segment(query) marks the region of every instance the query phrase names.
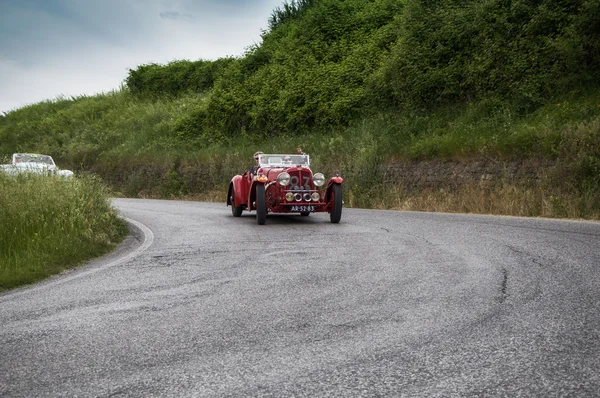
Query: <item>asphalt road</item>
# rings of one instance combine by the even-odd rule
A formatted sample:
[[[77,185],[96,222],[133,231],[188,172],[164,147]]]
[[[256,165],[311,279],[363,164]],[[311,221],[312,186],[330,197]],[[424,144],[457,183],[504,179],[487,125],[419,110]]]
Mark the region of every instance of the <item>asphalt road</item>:
[[[294,216],[269,216],[265,226],[257,226],[253,212],[234,219],[225,204],[119,199],[113,202],[136,226],[134,235],[116,253],[34,286],[0,295],[0,395],[9,397],[86,396],[273,396],[356,396],[600,396],[600,223],[498,217],[345,209],[340,224],[330,224],[328,215]]]

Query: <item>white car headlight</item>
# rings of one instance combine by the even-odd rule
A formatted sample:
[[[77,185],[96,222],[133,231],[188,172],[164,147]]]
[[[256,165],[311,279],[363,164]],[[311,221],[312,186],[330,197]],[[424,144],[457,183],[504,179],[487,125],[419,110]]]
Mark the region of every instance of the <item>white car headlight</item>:
[[[317,173],[313,175],[313,181],[315,185],[319,187],[323,186],[325,182],[325,178],[323,174],[321,173]]]
[[[286,172],[282,172],[278,175],[277,180],[277,182],[282,186],[288,186],[290,182],[290,175]]]

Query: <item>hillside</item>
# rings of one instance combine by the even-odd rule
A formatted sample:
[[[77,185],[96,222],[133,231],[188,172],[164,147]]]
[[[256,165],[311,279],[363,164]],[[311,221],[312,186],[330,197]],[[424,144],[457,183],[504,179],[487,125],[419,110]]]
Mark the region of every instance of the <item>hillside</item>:
[[[12,111],[0,117],[0,154],[27,151],[51,153],[62,166],[99,175],[125,196],[178,197],[222,200],[228,179],[246,168],[254,150],[286,152],[300,145],[312,155],[315,167],[328,173],[340,172],[346,179],[346,205],[368,207],[477,212],[539,216],[599,218],[600,189],[600,2],[589,0],[548,1],[488,0],[298,0],[284,3],[271,14],[261,43],[250,48],[243,57],[214,60],[179,61],[164,65],[140,65],[129,71],[122,90],[104,95],[49,101]],[[444,178],[423,178],[424,174],[433,173]]]

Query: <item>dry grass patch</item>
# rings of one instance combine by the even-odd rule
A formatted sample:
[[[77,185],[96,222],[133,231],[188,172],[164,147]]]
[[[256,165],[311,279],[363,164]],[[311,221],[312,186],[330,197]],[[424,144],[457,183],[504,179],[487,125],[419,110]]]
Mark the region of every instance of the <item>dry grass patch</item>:
[[[600,220],[600,198],[597,192],[589,192],[581,194],[551,192],[541,187],[524,187],[506,184],[493,188],[485,184],[472,183],[459,190],[435,189],[425,189],[415,193],[409,193],[401,187],[393,187],[386,193],[385,198],[379,198],[373,202],[373,208],[384,209],[439,212],[506,215],[529,217],[541,217]]]

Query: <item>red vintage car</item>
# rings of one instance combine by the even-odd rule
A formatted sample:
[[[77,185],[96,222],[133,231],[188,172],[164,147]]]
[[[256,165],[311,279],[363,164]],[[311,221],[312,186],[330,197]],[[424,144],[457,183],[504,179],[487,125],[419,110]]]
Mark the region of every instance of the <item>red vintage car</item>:
[[[256,211],[256,218],[259,225],[265,225],[267,213],[298,213],[306,217],[313,212],[329,212],[331,223],[339,223],[342,212],[342,187],[343,179],[336,175],[327,182],[323,173],[313,173],[310,168],[310,160],[309,155],[303,154],[287,155],[283,154],[260,154],[257,166],[242,175],[236,175],[230,182],[227,197],[227,205],[231,206],[233,217],[240,217],[243,210]]]

